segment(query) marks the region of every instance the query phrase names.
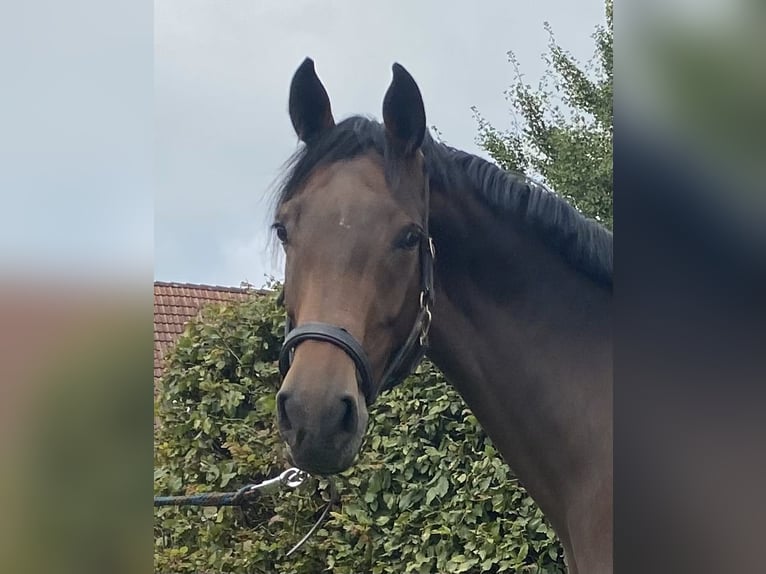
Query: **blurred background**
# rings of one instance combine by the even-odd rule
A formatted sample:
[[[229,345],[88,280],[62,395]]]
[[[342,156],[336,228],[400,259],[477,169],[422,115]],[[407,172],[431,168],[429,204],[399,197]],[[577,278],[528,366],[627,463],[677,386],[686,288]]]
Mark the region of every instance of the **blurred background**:
[[[448,143],[479,153],[477,120],[471,106],[501,131],[514,127],[502,92],[516,80],[506,52],[512,49],[532,85],[543,75],[548,35],[542,22],[549,21],[559,43],[585,61],[592,54],[594,28],[605,19],[601,2],[500,2],[471,6],[457,2],[390,4],[363,8],[358,3],[264,2],[253,4],[157,1],[112,2],[31,0],[4,6],[0,12],[0,192],[0,506],[0,572],[150,572],[152,567],[152,279],[260,285],[264,275],[279,273],[262,243],[264,193],[295,144],[285,109],[289,78],[303,56],[313,55],[339,116],[359,112],[377,115],[393,58],[400,59],[421,83],[430,120]],[[766,76],[763,2],[741,0],[641,2],[622,2],[615,8],[616,64],[616,157],[624,134],[635,134],[670,165],[701,178],[707,185],[673,188],[729,222],[726,233],[757,258],[763,240]],[[708,491],[690,500],[700,521],[716,521],[728,537],[695,539],[725,563],[758,566],[750,554],[764,529],[740,509],[759,510],[762,500],[750,497],[736,504],[699,508]],[[631,226],[632,202],[620,208],[620,186],[616,184],[616,263],[618,291],[628,253],[650,228]],[[731,409],[683,419],[689,432],[744,420],[757,422],[758,403],[732,402]],[[754,424],[733,435],[737,445],[753,446],[725,463],[730,481],[744,459],[761,471],[762,426]],[[709,379],[719,385],[763,381],[761,363],[738,357],[740,370]],[[695,458],[695,476],[717,477],[722,457]],[[720,336],[763,334],[729,325],[715,331]],[[763,352],[753,337],[737,342],[739,351]],[[631,371],[633,355],[621,362],[618,354],[616,380]],[[762,293],[742,287],[733,298],[747,292],[762,304]],[[686,356],[702,371],[699,351]],[[620,410],[618,395],[617,422],[634,420]],[[617,156],[615,182],[626,159]],[[754,399],[751,384],[738,396]],[[709,268],[695,279],[717,277]],[[752,322],[763,309],[750,307]],[[316,41],[329,32],[333,42]]]

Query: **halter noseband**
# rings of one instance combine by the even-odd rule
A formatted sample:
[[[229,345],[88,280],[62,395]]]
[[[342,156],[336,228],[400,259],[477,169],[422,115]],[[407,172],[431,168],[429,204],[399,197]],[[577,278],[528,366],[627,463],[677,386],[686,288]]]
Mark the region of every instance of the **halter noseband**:
[[[378,384],[375,384],[371,363],[361,344],[343,327],[321,322],[312,322],[293,327],[288,314],[285,323],[285,338],[279,359],[279,369],[281,376],[285,377],[291,365],[295,348],[303,341],[311,340],[328,342],[342,349],[353,361],[356,367],[359,383],[368,406],[372,404],[381,390],[387,390],[401,383],[421,362],[426,352],[431,321],[431,307],[433,303],[433,270],[435,255],[434,243],[428,232],[428,203],[429,195],[427,174],[425,186],[426,212],[423,236],[420,241],[419,249],[421,286],[418,315],[406,340],[389,362]]]

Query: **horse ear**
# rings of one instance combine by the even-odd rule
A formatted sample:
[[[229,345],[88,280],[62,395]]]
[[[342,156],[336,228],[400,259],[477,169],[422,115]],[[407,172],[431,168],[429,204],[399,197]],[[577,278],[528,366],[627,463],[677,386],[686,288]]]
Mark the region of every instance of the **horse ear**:
[[[420,90],[412,76],[400,64],[396,63],[392,65],[393,79],[385,95],[383,105],[383,115],[387,139],[394,149],[405,156],[409,156],[419,149],[423,141],[426,127],[426,120],[424,106]]]
[[[307,57],[295,72],[291,82],[289,98],[289,112],[292,123],[297,135],[303,142],[308,143],[321,133],[335,125],[328,94],[316,74],[313,60]]]

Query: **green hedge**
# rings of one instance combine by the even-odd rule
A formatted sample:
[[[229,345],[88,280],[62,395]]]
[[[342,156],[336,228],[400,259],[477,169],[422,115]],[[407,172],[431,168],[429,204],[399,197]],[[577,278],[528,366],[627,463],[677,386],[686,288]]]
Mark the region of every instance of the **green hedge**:
[[[468,408],[435,367],[426,361],[402,386],[381,396],[372,408],[366,441],[357,464],[336,479],[342,503],[306,546],[288,560],[283,555],[310,528],[327,498],[327,482],[313,478],[298,489],[264,497],[246,511],[230,508],[155,508],[155,571],[159,573],[236,572],[258,573],[463,572],[564,572],[562,551],[549,524],[502,460]],[[285,468],[284,453],[275,424],[275,396],[280,380],[276,366],[284,322],[274,295],[255,295],[247,302],[208,307],[190,324],[176,345],[160,385],[156,406],[160,424],[155,433],[155,494],[183,494],[213,490],[233,490],[245,484],[273,476]]]

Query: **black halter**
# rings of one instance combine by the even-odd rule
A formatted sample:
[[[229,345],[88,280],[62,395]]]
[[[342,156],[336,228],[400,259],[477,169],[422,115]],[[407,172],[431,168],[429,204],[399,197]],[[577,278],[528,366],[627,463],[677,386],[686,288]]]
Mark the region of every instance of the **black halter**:
[[[389,362],[378,384],[374,381],[372,368],[368,357],[361,344],[343,327],[319,322],[312,322],[293,327],[288,314],[285,325],[285,338],[279,359],[279,369],[282,376],[286,376],[291,364],[295,348],[302,342],[308,340],[324,341],[335,345],[343,350],[353,361],[356,366],[360,385],[368,406],[372,404],[380,391],[392,388],[402,382],[418,365],[426,354],[427,340],[431,322],[431,308],[433,301],[433,270],[435,254],[434,245],[428,231],[428,178],[426,174],[426,212],[423,235],[419,248],[421,286],[418,315],[406,340]]]

